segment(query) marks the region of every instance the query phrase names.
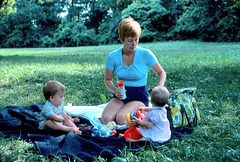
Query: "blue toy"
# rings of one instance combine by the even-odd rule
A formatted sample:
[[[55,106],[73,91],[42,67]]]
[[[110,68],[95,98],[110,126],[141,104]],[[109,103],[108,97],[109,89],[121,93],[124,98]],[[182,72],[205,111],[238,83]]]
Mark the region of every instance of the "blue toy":
[[[116,124],[113,120],[112,122],[110,122],[106,125],[102,125],[100,124],[96,126],[93,127],[91,131],[92,138],[93,137],[109,137],[111,135],[116,135]]]

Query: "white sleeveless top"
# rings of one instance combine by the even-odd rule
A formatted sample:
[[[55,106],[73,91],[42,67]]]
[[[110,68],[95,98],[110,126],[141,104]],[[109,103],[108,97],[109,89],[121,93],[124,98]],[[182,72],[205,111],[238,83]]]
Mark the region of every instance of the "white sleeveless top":
[[[159,142],[161,143],[165,142],[169,140],[171,136],[170,126],[165,107],[152,107],[150,111],[147,113],[143,119],[143,121],[145,121],[147,120],[153,123],[153,124],[152,128],[148,129],[147,129],[144,127],[140,126],[140,131],[143,137],[146,138],[147,138],[155,142]]]

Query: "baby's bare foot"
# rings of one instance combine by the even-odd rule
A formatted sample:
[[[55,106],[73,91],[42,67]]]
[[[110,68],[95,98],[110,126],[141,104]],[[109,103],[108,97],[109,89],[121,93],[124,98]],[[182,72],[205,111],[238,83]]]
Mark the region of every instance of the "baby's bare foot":
[[[72,118],[72,122],[80,122],[80,120],[77,116],[76,118]]]
[[[124,138],[124,134],[120,133],[119,132],[118,138]]]
[[[81,135],[82,134],[82,130],[81,132],[78,127],[69,127],[68,130],[68,132],[75,132],[73,133]]]
[[[74,130],[74,133],[77,134],[82,135],[82,130],[81,132],[78,128]]]

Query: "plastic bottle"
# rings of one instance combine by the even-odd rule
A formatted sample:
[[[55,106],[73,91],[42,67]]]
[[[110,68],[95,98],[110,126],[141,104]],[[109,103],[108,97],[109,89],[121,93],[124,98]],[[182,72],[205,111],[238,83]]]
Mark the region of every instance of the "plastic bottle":
[[[122,100],[126,99],[126,95],[124,83],[122,80],[119,80],[118,83],[118,87],[121,92],[123,95],[123,96]]]

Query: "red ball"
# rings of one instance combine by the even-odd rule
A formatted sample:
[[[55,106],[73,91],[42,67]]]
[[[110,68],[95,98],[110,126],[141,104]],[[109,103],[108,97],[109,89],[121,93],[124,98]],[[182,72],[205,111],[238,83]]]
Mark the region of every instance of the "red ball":
[[[112,130],[111,135],[116,135],[117,133],[117,131],[116,130]]]
[[[135,127],[133,128],[129,128],[129,129],[125,131],[124,135],[124,139],[130,138],[129,139],[137,140],[141,138],[142,136],[140,132],[139,128]]]

